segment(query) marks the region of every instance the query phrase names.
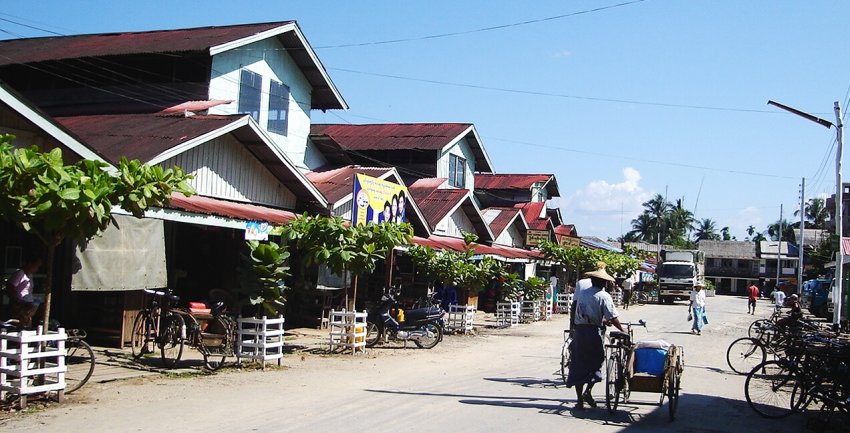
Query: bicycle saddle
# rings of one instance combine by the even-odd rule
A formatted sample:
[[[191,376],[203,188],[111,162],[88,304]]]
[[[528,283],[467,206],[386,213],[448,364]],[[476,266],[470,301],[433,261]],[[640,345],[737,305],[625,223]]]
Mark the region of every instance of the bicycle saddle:
[[[622,331],[612,331],[609,335],[612,340],[622,340],[626,342],[626,343],[630,342],[630,338],[629,334],[621,332]]]

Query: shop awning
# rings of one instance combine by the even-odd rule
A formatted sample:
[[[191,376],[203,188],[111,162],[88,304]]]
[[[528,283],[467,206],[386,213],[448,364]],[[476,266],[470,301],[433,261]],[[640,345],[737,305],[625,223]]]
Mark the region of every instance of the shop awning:
[[[274,224],[283,224],[296,218],[296,214],[290,211],[255,204],[241,203],[201,196],[186,197],[178,193],[173,193],[168,207],[162,208],[149,208],[145,213],[145,218],[151,218],[185,223],[228,228],[245,230],[247,221],[268,222]],[[114,207],[112,212],[116,214],[128,214],[124,210],[118,207]]]
[[[475,251],[476,254],[493,256],[505,259],[513,259],[536,260],[543,259],[539,252],[527,250],[519,248],[496,245],[491,246],[476,244]],[[463,239],[436,235],[433,235],[428,238],[414,237],[412,242],[417,245],[427,246],[435,249],[456,251],[460,252],[465,250],[465,244]]]

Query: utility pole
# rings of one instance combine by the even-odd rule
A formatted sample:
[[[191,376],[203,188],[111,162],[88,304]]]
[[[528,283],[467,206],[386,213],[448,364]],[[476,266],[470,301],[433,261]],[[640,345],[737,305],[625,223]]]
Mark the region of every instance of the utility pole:
[[[840,324],[843,306],[843,267],[844,263],[843,238],[843,188],[842,177],[843,135],[843,124],[841,116],[840,102],[835,100],[834,105],[837,147],[836,152],[836,189],[835,210],[836,232],[839,244],[839,249],[836,260],[835,282],[832,295],[834,304],[833,325],[836,331]],[[785,105],[769,100],[767,104],[772,105],[816,123],[827,128],[831,128],[833,123]]]
[[[784,205],[780,204],[780,214],[778,224],[778,235],[777,260],[777,266],[776,279],[775,283],[774,290],[778,290],[779,284],[780,275],[781,267],[781,252],[782,234],[782,230],[783,206]]]
[[[800,240],[798,246],[799,253],[798,264],[798,278],[797,293],[801,295],[802,293],[804,256],[803,252],[804,248],[805,215],[805,177],[803,177],[801,181],[800,215],[801,213],[800,224]]]

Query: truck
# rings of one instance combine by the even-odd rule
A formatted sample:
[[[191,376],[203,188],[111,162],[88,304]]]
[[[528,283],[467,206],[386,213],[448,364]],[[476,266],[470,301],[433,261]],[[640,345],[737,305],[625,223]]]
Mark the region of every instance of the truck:
[[[693,289],[696,284],[704,284],[704,253],[698,250],[660,250],[659,261],[656,271],[659,291],[658,303],[672,303],[676,300],[688,300]]]

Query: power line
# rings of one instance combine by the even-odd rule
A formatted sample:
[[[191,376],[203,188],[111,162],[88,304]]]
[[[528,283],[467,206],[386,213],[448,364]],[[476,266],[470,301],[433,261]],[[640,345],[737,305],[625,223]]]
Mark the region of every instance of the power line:
[[[58,36],[66,36],[66,35],[49,30],[25,24],[4,18],[0,18],[0,21],[8,22],[9,23],[28,28],[48,33]]]
[[[796,179],[796,177],[776,175],[772,174],[725,169],[674,162],[656,160],[638,157],[603,153],[542,144],[494,137],[486,137],[487,139],[507,142],[549,149],[589,155],[646,162],[656,164],[712,171],[763,177],[786,179]]]
[[[610,102],[636,105],[653,106],[672,108],[681,108],[718,111],[760,113],[777,114],[775,110],[753,109],[736,108],[696,105],[644,101],[613,98],[605,98],[537,91],[486,86],[466,83],[461,83],[418,78],[340,68],[327,68],[330,70],[401,80],[475,89],[495,91],[518,94],[594,101],[599,102]]]
[[[475,29],[415,37],[387,40],[367,42],[320,46],[314,47],[317,49],[327,49],[369,46],[393,44],[416,41],[428,40],[451,37],[483,32],[498,30],[556,20],[567,18],[580,15],[593,13],[621,7],[643,2],[644,0],[636,0],[627,2],[606,6],[564,14],[537,19]]]

